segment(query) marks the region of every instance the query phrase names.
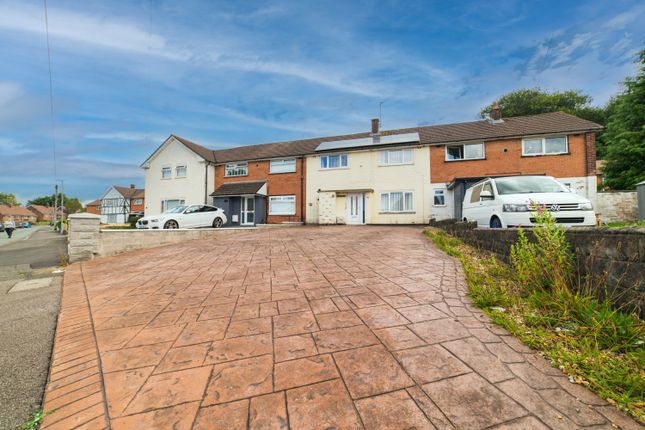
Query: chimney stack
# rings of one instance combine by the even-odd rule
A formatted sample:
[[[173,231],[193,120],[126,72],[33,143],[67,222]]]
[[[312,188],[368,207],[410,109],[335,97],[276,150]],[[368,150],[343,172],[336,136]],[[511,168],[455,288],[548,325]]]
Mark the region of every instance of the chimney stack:
[[[375,118],[371,120],[371,132],[372,136],[376,136],[380,135],[380,132],[379,127],[380,129],[379,123],[379,119],[377,118]]]
[[[135,189],[135,184],[130,184],[130,188],[133,189]]]
[[[491,111],[490,116],[493,121],[501,121],[502,118],[501,109],[498,103],[494,102],[491,108]]]

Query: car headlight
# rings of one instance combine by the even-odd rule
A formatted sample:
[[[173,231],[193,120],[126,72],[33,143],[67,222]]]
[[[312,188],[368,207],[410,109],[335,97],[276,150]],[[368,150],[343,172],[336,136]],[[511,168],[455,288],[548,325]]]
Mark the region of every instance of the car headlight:
[[[528,212],[529,209],[527,204],[504,204],[503,207],[503,212]]]
[[[579,204],[579,209],[582,210],[593,210],[593,206],[591,202],[587,202]]]

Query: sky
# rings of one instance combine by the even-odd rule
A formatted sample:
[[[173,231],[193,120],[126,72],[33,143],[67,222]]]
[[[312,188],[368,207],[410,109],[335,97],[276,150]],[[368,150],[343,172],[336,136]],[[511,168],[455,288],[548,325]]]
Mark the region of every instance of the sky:
[[[645,46],[645,4],[641,1],[606,0],[562,1],[365,1],[217,1],[211,0],[47,1],[52,73],[53,117],[50,108],[50,81],[43,1],[0,1],[0,192],[15,193],[21,201],[52,192],[55,178],[63,180],[66,194],[88,201],[98,198],[113,184],[144,186],[144,172],[139,166],[172,132],[213,149],[370,130],[370,119],[378,116],[381,102],[383,129],[476,120],[480,109],[509,90],[538,87],[550,91],[578,89],[592,96],[594,104],[601,106],[621,89],[621,80],[635,73],[634,54]]]

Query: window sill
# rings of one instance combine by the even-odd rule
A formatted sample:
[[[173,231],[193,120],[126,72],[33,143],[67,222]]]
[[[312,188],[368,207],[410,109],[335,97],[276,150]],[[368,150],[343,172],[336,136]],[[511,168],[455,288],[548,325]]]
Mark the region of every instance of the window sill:
[[[445,205],[434,205],[433,203],[432,207],[444,208],[448,206],[444,204]]]
[[[460,159],[446,159],[443,161],[448,162],[458,162],[473,161],[477,161],[484,160],[487,158],[485,157],[483,157],[481,158]]]
[[[522,154],[521,157],[524,158],[536,157],[545,156],[556,156],[571,155],[571,153],[569,152],[564,152],[560,153],[552,153],[532,154]]]
[[[183,179],[187,178],[187,176],[176,176],[175,179]]]
[[[282,172],[269,172],[270,175],[283,174],[298,173],[295,170],[294,171]]]
[[[297,214],[293,213],[270,213],[267,215],[272,216],[294,216]]]
[[[379,164],[378,167],[393,167],[408,166],[413,165],[416,163],[412,162],[410,163],[391,164]]]
[[[243,177],[248,176],[248,172],[247,174],[241,175],[224,175],[225,178],[230,178]]]
[[[171,177],[167,178],[161,178],[161,180],[170,180],[173,178]]]
[[[336,168],[320,168],[319,171],[323,171],[340,170],[347,170],[350,168],[348,167],[340,167]]]
[[[384,211],[386,212],[380,211],[379,214],[416,214],[416,211]]]

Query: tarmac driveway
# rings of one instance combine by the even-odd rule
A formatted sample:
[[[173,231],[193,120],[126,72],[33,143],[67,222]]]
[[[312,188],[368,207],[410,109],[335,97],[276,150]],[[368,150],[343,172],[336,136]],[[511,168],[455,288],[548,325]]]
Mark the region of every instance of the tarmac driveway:
[[[334,226],[258,230],[225,236],[220,240],[194,241],[71,265],[66,271],[61,310],[44,410],[56,410],[45,419],[45,428],[104,428],[121,429],[158,428],[162,429],[331,428],[417,429],[434,428],[611,428],[611,422],[626,428],[638,428],[637,424],[579,385],[569,383],[568,378],[503,330],[495,327],[468,300],[460,264],[435,248],[415,227],[355,227]]]

